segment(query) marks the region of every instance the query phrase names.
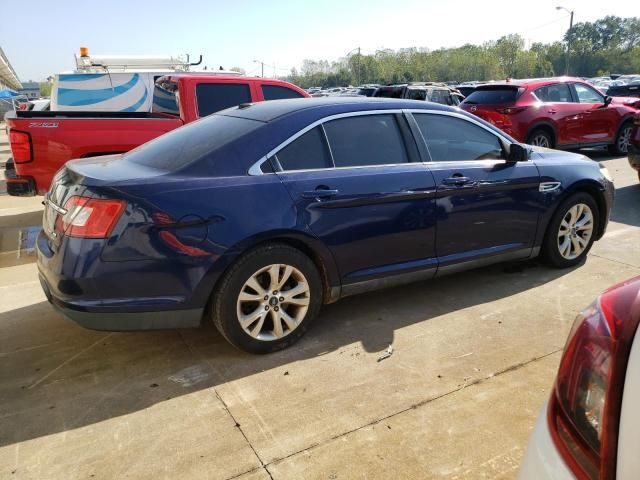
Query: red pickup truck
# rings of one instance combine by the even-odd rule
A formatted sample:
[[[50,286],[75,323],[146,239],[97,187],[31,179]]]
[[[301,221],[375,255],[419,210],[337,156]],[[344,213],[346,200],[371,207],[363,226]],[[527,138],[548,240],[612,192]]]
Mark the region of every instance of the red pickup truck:
[[[56,171],[71,159],[126,152],[152,139],[192,121],[220,110],[243,103],[277,99],[310,97],[305,91],[289,83],[276,80],[235,76],[192,74],[179,74],[160,77],[155,84],[152,113],[130,112],[116,112],[10,111],[5,115],[13,157],[13,161],[8,162],[5,174],[8,194],[16,196],[30,196],[46,193]]]

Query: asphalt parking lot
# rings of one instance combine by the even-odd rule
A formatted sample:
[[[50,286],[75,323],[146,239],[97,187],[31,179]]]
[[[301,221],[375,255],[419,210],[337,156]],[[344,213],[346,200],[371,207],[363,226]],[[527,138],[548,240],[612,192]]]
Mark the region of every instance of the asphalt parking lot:
[[[93,332],[68,322],[48,305],[40,287],[29,239],[41,216],[40,198],[0,198],[0,478],[100,478],[331,479],[386,478],[514,478],[536,416],[548,396],[567,333],[577,312],[609,285],[640,274],[640,183],[624,158],[612,158],[597,150],[587,155],[604,162],[614,176],[618,198],[606,236],[596,244],[585,263],[571,270],[553,270],[534,261],[500,265],[346,299],[325,308],[314,327],[293,348],[266,356],[253,356],[233,349],[210,324],[198,330],[127,333]],[[4,127],[0,124],[0,164],[9,156]],[[378,360],[392,344],[392,356]]]

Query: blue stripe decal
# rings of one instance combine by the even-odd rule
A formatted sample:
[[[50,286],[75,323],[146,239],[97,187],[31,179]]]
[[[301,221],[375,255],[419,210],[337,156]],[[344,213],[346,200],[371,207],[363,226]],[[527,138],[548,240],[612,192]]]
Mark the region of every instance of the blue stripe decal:
[[[130,81],[122,85],[112,88],[93,90],[70,89],[58,88],[58,104],[66,106],[82,106],[96,104],[111,99],[128,91],[139,81],[139,75],[135,73]]]
[[[123,112],[134,112],[138,110],[145,102],[147,98],[148,94],[146,86],[145,85],[145,90],[143,96],[135,103],[129,107],[128,107],[119,111]]]
[[[107,74],[59,74],[59,81],[67,81],[74,82],[81,81],[90,80],[107,76]]]
[[[177,104],[175,98],[169,98],[161,97],[158,95],[154,95],[153,101],[154,105],[156,105],[162,108],[174,110],[177,110]]]

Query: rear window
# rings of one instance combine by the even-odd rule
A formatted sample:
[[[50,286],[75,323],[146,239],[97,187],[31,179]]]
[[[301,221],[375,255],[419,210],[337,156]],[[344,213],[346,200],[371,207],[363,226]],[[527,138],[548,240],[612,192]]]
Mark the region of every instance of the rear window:
[[[516,87],[506,87],[502,88],[479,88],[474,91],[465,99],[463,103],[468,104],[492,104],[497,105],[514,103],[519,95],[519,89]]]
[[[251,102],[251,98],[250,89],[248,84],[234,83],[211,83],[209,84],[198,84],[196,87],[196,96],[199,116],[203,117],[219,111],[245,103]]]
[[[125,160],[148,167],[168,171],[176,171],[233,141],[249,133],[263,125],[263,122],[241,118],[215,115],[187,125],[172,131],[140,146],[124,155]]]
[[[274,85],[270,85],[262,84],[262,92],[265,100],[289,99],[296,98],[304,98],[304,96],[296,91],[292,89],[286,87]]]
[[[155,84],[152,105],[152,112],[161,113],[167,113],[176,115],[180,115],[178,103],[178,86],[176,82],[164,81]]]
[[[401,87],[384,87],[378,89],[373,96],[377,97],[394,98],[402,98],[404,89]]]

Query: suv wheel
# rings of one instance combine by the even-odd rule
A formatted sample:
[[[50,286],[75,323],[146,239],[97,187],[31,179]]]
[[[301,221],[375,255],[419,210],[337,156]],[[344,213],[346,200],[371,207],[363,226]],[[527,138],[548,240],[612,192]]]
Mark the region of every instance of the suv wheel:
[[[224,337],[237,348],[253,353],[268,353],[282,349],[296,342],[305,333],[313,319],[318,315],[322,302],[323,290],[320,276],[315,265],[308,257],[298,250],[283,244],[269,244],[248,253],[239,259],[224,276],[211,304],[210,314],[217,328]]]
[[[552,136],[545,130],[541,129],[537,129],[532,132],[529,136],[526,143],[530,145],[547,148],[553,148],[554,146]]]
[[[626,156],[628,152],[631,136],[633,126],[631,122],[625,122],[620,129],[613,145],[609,145],[608,149],[611,155],[618,156]]]
[[[558,268],[566,268],[578,264],[587,254],[592,246],[599,223],[599,213],[597,205],[592,196],[586,193],[580,192],[571,196],[560,205],[549,223],[542,247],[542,255],[549,264]]]

